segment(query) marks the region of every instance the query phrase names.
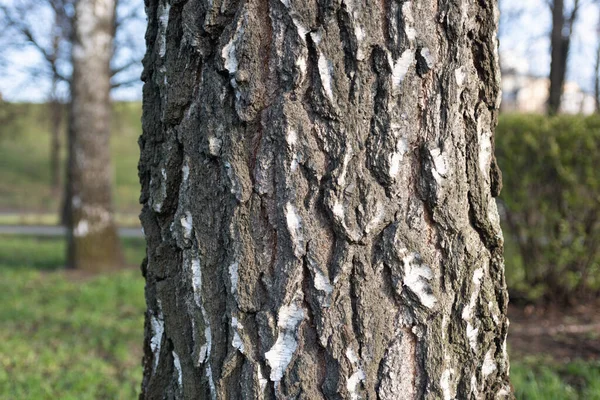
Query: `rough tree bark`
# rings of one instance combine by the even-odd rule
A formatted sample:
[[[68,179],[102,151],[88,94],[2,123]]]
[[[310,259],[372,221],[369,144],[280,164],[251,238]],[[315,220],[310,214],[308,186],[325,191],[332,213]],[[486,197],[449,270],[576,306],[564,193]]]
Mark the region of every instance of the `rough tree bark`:
[[[562,94],[567,68],[568,57],[573,29],[577,16],[579,8],[579,0],[574,0],[573,8],[568,15],[565,15],[565,7],[564,0],[551,0],[550,5],[552,14],[551,47],[550,85],[548,101],[548,113],[551,115],[556,114],[560,109]]]
[[[112,42],[114,34],[115,0],[79,0],[76,5],[72,56],[73,72],[71,84],[71,103],[69,127],[69,152],[66,195],[68,236],[68,267],[92,270],[112,269],[122,265],[123,258],[112,211],[112,174],[109,143],[110,129],[110,61],[113,50]]]
[[[497,10],[496,1],[444,0],[399,1],[299,0],[148,0],[147,53],[144,62],[144,107],[139,172],[142,185],[142,220],[149,248],[142,269],[147,282],[143,399],[361,399],[483,399],[511,397],[506,350],[507,302],[502,251],[503,241],[495,200],[502,184],[493,153],[500,80],[496,40]]]

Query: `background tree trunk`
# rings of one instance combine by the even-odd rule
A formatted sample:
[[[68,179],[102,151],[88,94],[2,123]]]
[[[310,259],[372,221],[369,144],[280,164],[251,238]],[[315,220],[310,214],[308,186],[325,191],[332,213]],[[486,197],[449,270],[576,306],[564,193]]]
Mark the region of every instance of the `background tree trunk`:
[[[500,100],[496,34],[498,10],[495,1],[348,1],[250,0],[243,2],[192,0],[181,2],[149,0],[143,119],[139,173],[142,186],[142,220],[149,245],[143,268],[146,281],[147,315],[142,399],[270,399],[274,398],[331,399],[482,399],[511,397],[506,350],[507,302],[502,251],[503,242],[495,200],[502,184],[495,161],[493,132]]]
[[[52,193],[55,195],[61,195],[61,161],[60,157],[61,143],[61,131],[63,115],[63,106],[57,94],[56,84],[57,84],[56,80],[53,80],[53,86],[49,105],[51,137],[50,154],[50,163],[51,183]]]
[[[112,170],[110,164],[109,138],[110,134],[110,63],[114,33],[115,4],[114,0],[79,0],[76,5],[73,46],[73,71],[71,87],[72,94],[70,115],[69,138],[69,150],[67,189],[68,230],[69,234],[68,257],[69,267],[96,270],[119,267],[124,263],[112,212]]]
[[[551,5],[552,18],[551,41],[550,87],[548,101],[548,114],[556,114],[560,109],[561,101],[567,68],[569,50],[574,24],[576,20],[579,6],[579,0],[575,0],[573,8],[569,14],[565,16],[565,7],[564,0],[552,0]]]
[[[600,113],[600,25],[597,37],[598,42],[596,46],[595,62],[594,69],[594,88],[595,110],[596,113]]]

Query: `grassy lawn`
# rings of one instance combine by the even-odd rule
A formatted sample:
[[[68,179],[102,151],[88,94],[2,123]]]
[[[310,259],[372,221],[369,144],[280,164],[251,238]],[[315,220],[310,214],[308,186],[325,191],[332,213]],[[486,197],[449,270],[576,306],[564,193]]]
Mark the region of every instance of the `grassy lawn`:
[[[144,304],[143,289],[144,283],[138,268],[132,268],[102,276],[79,278],[59,269],[64,263],[64,242],[55,238],[32,238],[0,236],[0,322],[0,399],[133,399],[137,397],[141,380],[141,353]],[[128,264],[139,264],[145,252],[142,239],[129,239],[124,242]]]
[[[61,270],[64,260],[64,242],[56,238],[0,236],[0,322],[0,399],[134,399],[138,395],[142,371],[140,364],[143,335],[144,283],[138,268],[132,268],[106,275],[84,278],[77,278]],[[544,357],[518,359],[514,354],[511,366],[511,377],[517,398],[530,400],[563,399],[600,400],[600,363],[577,361],[567,364],[558,364]],[[144,256],[144,244],[142,239],[126,239],[124,243],[128,264],[139,264]]]
[[[56,213],[60,205],[60,197],[52,194],[50,186],[50,138],[47,108],[44,104],[4,104],[5,107],[10,107],[16,110],[16,118],[0,127],[0,169],[2,176],[0,183],[0,210],[12,210]],[[116,210],[123,213],[130,213],[137,215],[139,208],[138,200],[140,191],[137,174],[137,165],[139,154],[137,140],[141,132],[141,103],[115,103],[114,108],[111,138],[112,164],[114,172],[114,197]],[[65,146],[66,140],[63,134],[62,141],[62,157],[66,156]]]
[[[515,358],[511,361],[511,382],[515,390],[516,399],[537,400],[600,400],[600,361],[593,362],[575,361],[565,364],[558,364],[554,361],[542,356],[519,360]]]

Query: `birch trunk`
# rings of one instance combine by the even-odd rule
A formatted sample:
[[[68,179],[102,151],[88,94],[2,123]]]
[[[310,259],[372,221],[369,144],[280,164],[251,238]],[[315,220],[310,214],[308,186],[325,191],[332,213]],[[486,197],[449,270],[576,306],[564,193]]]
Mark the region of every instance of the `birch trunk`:
[[[497,51],[497,6],[495,1],[446,0],[396,1],[202,0],[148,0],[147,54],[144,61],[144,106],[139,173],[142,186],[142,220],[149,248],[142,268],[147,282],[144,372],[141,399],[472,399],[511,398],[506,350],[507,302],[503,261],[503,242],[495,200],[502,184],[493,153],[500,80]]]
[[[69,153],[66,198],[66,209],[68,232],[68,263],[71,268],[94,270],[111,269],[122,265],[123,259],[116,227],[113,220],[112,199],[112,174],[109,143],[110,129],[110,61],[113,51],[115,0],[79,0],[76,5],[72,60],[73,68],[71,87],[72,94],[69,127]]]

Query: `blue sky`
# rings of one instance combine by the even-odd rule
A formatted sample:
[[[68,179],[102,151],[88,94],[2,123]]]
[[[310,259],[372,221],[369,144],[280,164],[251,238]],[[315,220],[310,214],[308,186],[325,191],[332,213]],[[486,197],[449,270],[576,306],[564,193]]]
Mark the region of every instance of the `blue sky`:
[[[501,11],[500,46],[501,54],[515,60],[529,73],[540,76],[548,75],[550,61],[549,48],[550,11],[545,0],[501,0]],[[41,102],[45,100],[50,86],[48,79],[41,77],[32,78],[29,72],[30,68],[41,63],[41,55],[31,47],[24,47],[17,50],[0,49],[8,63],[0,66],[0,91],[6,100],[15,101],[30,101]],[[568,79],[575,81],[586,90],[591,91],[593,86],[593,70],[596,44],[599,9],[591,0],[582,0],[584,5],[582,9],[573,40],[569,66]],[[141,83],[126,88],[113,91],[113,98],[121,100],[137,100],[141,98]],[[135,25],[129,27],[129,31],[141,53],[143,51],[144,21],[139,20]],[[38,17],[40,21],[39,27],[49,26],[49,19],[42,14]],[[0,0],[0,4],[8,5],[19,0]],[[518,17],[509,17],[517,11],[521,11]],[[139,68],[131,74],[139,75]]]

